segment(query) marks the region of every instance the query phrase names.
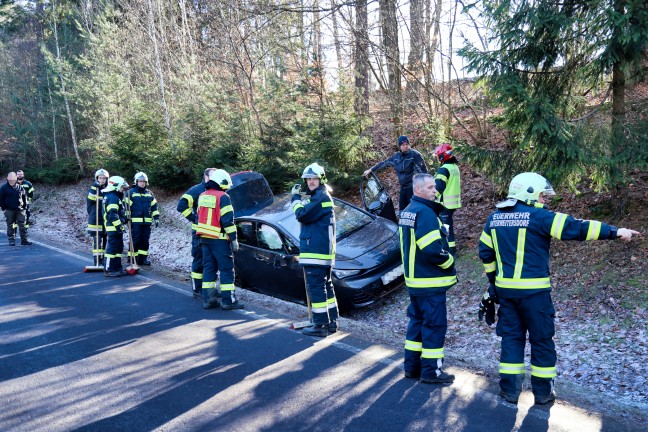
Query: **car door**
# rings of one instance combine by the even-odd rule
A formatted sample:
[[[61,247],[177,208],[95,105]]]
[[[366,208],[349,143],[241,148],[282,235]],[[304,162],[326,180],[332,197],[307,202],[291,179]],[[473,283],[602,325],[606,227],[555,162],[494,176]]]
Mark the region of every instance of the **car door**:
[[[376,175],[372,172],[367,178],[363,178],[360,188],[360,193],[364,209],[373,214],[391,220],[396,223],[398,223],[393,203],[391,198]]]
[[[257,221],[256,228],[256,247],[251,247],[247,268],[243,277],[248,283],[260,292],[274,296],[304,303],[306,302],[304,282],[302,270],[298,265],[297,256],[297,248],[273,226]]]

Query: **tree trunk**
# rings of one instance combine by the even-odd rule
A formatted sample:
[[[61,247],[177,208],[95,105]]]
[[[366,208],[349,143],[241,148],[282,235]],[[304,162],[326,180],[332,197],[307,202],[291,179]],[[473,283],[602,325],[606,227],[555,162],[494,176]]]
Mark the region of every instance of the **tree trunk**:
[[[55,6],[56,8],[56,1],[52,1],[52,21],[53,33],[55,38],[56,54],[57,64],[62,96],[63,96],[68,121],[69,125],[73,148],[76,158],[78,162],[81,174],[85,174],[85,169],[79,153],[78,146],[72,113],[70,107],[63,75],[63,71],[58,34],[58,27]]]
[[[56,114],[52,96],[52,92],[51,90],[49,76],[49,72],[46,70],[47,87],[50,104],[50,108],[52,121],[52,135],[54,155],[54,159],[57,160],[59,159],[57,143],[56,124]]]
[[[429,96],[434,93],[434,63],[436,52],[438,48],[440,36],[440,19],[442,11],[442,0],[435,0],[434,18],[432,18],[431,6],[432,0],[427,0],[426,21],[426,61],[425,82],[428,105],[429,105],[430,115],[438,116],[438,105],[436,102],[433,108],[432,101],[437,99]]]
[[[319,0],[314,0],[313,5],[313,57],[314,79],[314,85],[319,101],[319,109],[320,117],[323,117],[324,97],[324,70],[323,51],[321,43],[321,27],[319,7]]]
[[[425,43],[424,6],[425,0],[411,0],[410,5],[410,50],[408,58],[409,79],[407,85],[408,104],[417,105],[419,97],[420,84],[423,80],[423,59]]]
[[[612,85],[612,99],[611,144],[610,155],[622,154],[626,146],[626,138],[624,129],[625,121],[625,89],[626,79],[624,70],[625,62],[625,58],[618,58],[613,66]],[[614,187],[613,191],[615,206],[615,217],[620,217],[627,203],[627,191],[623,182],[624,175],[623,168],[613,161],[610,167],[610,182]],[[614,5],[615,10],[619,15],[623,15],[625,11],[626,0],[615,0]],[[614,29],[614,33],[624,31],[617,27]]]
[[[392,122],[398,134],[402,133],[402,96],[400,66],[400,52],[398,38],[398,26],[395,0],[379,0],[380,14],[380,19],[383,36],[383,47],[386,59],[387,67],[388,81],[389,85],[388,89]]]
[[[447,74],[447,94],[448,108],[446,120],[447,124],[447,131],[450,132],[450,127],[452,123],[453,114],[452,110],[453,110],[452,79],[452,75],[453,63],[452,59],[453,55],[453,39],[454,29],[456,21],[457,7],[455,3],[451,3],[451,19],[450,28],[448,36]]]
[[[165,126],[171,147],[172,151],[175,151],[175,146],[173,142],[172,137],[170,121],[170,117],[165,96],[165,87],[162,66],[159,52],[154,18],[154,14],[152,0],[147,0],[148,12],[149,37],[150,37],[153,45],[155,61],[156,72],[158,79],[161,103],[164,113]]]
[[[354,67],[355,71],[355,90],[354,109],[356,114],[360,116],[367,116],[369,113],[369,63],[368,44],[369,40],[368,33],[368,17],[367,0],[357,0],[356,9],[355,48],[355,63]]]
[[[337,72],[338,86],[342,85],[344,80],[343,67],[343,62],[342,47],[340,38],[339,33],[339,27],[337,17],[338,11],[334,0],[331,5],[334,6],[331,16],[333,29],[333,33],[334,45],[336,54],[337,68]]]

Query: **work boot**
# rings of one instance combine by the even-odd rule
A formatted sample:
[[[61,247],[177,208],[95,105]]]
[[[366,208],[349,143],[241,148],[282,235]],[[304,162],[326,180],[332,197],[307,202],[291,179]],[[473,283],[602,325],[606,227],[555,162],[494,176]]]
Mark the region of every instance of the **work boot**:
[[[334,321],[330,321],[328,325],[328,332],[331,333],[336,333],[338,329],[338,326],[337,321],[333,320]]]
[[[107,277],[118,277],[122,276],[122,273],[118,271],[106,271],[108,272],[104,272],[104,276]]]
[[[21,241],[21,245],[32,245],[33,243],[26,239],[22,239]]]
[[[315,324],[312,326],[306,327],[302,330],[302,334],[304,335],[318,337],[324,337],[328,336],[328,324]]]
[[[221,307],[222,307],[223,310],[229,310],[244,309],[244,304],[239,302],[237,299],[236,301],[230,304],[227,304],[223,303]]]
[[[438,368],[436,376],[428,378],[426,377],[421,377],[420,380],[421,383],[430,384],[451,383],[455,381],[455,376],[447,373],[439,369]]]
[[[9,246],[14,246],[16,245],[15,240],[16,239],[9,239]]]
[[[203,307],[205,309],[209,309],[216,308],[220,306],[220,302],[218,300],[216,296],[216,289],[202,289]]]
[[[148,257],[145,257],[141,259],[141,263],[140,265],[146,266],[150,266],[151,264],[150,259],[149,261]]]
[[[518,402],[519,396],[514,395],[503,391],[500,391],[499,396],[507,402],[513,404],[517,404]]]
[[[550,394],[545,396],[539,396],[535,395],[535,404],[540,405],[545,405],[556,400],[556,394],[554,390],[552,390]]]
[[[419,369],[419,371],[409,371],[405,370],[404,373],[405,378],[419,379],[421,373]]]
[[[198,299],[202,297],[202,293],[201,290],[192,290],[193,296],[194,299]]]

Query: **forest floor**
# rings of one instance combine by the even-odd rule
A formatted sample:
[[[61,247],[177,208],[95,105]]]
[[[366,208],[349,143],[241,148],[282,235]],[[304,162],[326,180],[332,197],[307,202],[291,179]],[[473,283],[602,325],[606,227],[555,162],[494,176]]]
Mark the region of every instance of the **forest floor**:
[[[556,345],[558,353],[557,390],[561,399],[573,401],[594,410],[608,405],[611,398],[619,414],[648,422],[648,381],[645,368],[648,353],[648,215],[645,209],[648,202],[648,175],[638,173],[630,189],[632,198],[627,213],[618,221],[608,221],[602,213],[609,196],[588,191],[576,195],[560,190],[562,200],[551,209],[584,218],[602,220],[641,231],[643,235],[628,243],[617,241],[585,242],[554,242],[552,249],[553,296],[556,310]],[[448,329],[446,345],[446,366],[469,369],[495,380],[498,375],[499,340],[493,329],[477,321],[476,312],[480,299],[487,286],[482,266],[476,254],[477,242],[485,220],[499,198],[493,186],[481,176],[462,166],[463,207],[454,215],[459,248],[457,266],[460,282],[448,294]],[[85,231],[86,221],[85,196],[89,182],[73,185],[54,187],[35,184],[37,198],[33,205],[35,225],[29,230],[34,239],[44,239],[90,254],[90,240]],[[174,210],[180,194],[167,194],[153,188],[161,209],[161,227],[153,230],[150,251],[153,266],[146,270],[174,277],[189,284],[190,258],[190,225]],[[410,301],[405,289],[369,307],[348,313],[340,326],[356,335],[401,350],[407,325],[406,309]],[[271,308],[299,320],[306,316],[306,307],[288,303],[246,290],[239,290],[241,300]],[[392,197],[398,199],[394,173],[383,173],[383,180],[389,185]],[[348,193],[346,199],[358,202],[358,194]]]

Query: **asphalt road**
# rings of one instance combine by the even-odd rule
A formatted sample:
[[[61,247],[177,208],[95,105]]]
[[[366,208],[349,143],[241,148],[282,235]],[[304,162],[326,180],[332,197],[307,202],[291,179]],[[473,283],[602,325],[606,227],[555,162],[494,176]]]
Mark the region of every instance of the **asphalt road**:
[[[343,331],[323,340],[307,337],[289,328],[290,319],[250,304],[245,311],[202,310],[200,302],[192,300],[189,287],[145,274],[118,278],[105,278],[102,273],[82,273],[83,266],[91,264],[91,260],[38,243],[30,247],[8,247],[5,235],[0,237],[0,431],[150,431],[420,431],[611,431],[638,430],[619,418],[608,417],[559,402],[550,407],[534,407],[531,395],[526,391],[517,407],[497,400],[497,385],[467,371],[448,369],[458,375],[453,385],[426,385],[402,377],[401,353],[362,341]]]

